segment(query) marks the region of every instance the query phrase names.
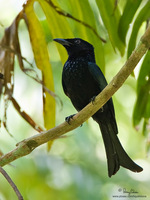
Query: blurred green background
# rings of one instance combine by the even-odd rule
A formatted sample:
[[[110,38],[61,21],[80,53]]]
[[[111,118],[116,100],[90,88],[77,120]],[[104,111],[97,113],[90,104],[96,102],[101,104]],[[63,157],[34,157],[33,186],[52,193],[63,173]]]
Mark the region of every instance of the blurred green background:
[[[113,97],[119,131],[119,136],[121,143],[133,160],[143,167],[143,172],[137,174],[121,168],[115,176],[108,179],[106,158],[103,144],[101,134],[97,125],[91,118],[80,127],[70,132],[63,138],[55,140],[50,152],[47,152],[45,145],[40,146],[29,155],[15,161],[10,165],[3,167],[11,177],[26,200],[51,200],[103,200],[120,199],[124,200],[133,199],[150,199],[150,160],[146,150],[146,139],[140,132],[135,130],[132,123],[132,118],[133,110],[136,98],[136,79],[130,76],[122,87]],[[38,124],[43,125],[41,86],[21,72],[18,65],[18,61],[16,59],[15,68],[16,72],[15,77],[15,84],[14,95],[24,110],[33,117]],[[12,137],[2,126],[0,132],[0,150],[6,153],[15,148],[16,143],[28,137],[37,133],[16,113],[10,103],[8,110],[8,127]],[[51,60],[55,88],[55,92],[63,103],[63,107],[58,99],[56,103],[56,126],[64,121],[65,117],[76,112],[68,98],[64,95],[61,84],[61,75],[63,63],[60,62],[60,58],[55,45],[51,40],[48,44]],[[18,13],[22,8],[23,0],[0,0],[0,38],[2,38],[5,28],[10,25]],[[108,83],[119,70],[126,60],[125,56],[121,58],[119,53],[115,53],[108,39],[108,41],[104,46],[106,64],[105,73]],[[24,22],[21,22],[19,28],[19,37],[20,37],[22,53],[30,62],[34,64],[33,55],[30,45],[29,38]],[[0,200],[15,200],[17,198],[12,189],[0,173]],[[139,198],[129,197],[116,197],[116,195],[125,195],[123,188],[127,191],[136,191]],[[138,66],[135,73],[138,74]],[[66,54],[64,60],[68,59]],[[141,194],[146,197],[140,197]],[[40,71],[37,73],[40,75]]]

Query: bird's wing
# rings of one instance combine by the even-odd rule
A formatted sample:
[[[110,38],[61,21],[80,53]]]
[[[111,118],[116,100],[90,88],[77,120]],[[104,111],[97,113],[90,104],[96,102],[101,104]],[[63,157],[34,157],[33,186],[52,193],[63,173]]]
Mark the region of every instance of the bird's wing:
[[[98,83],[100,90],[101,91],[107,86],[107,82],[102,72],[98,66],[94,63],[90,62],[88,62],[88,67],[89,71],[97,83]],[[115,122],[115,113],[113,103],[112,98],[106,103],[108,103],[110,111],[111,111],[112,119],[114,119]],[[116,123],[114,126],[115,126],[116,132],[118,132],[117,129]]]
[[[98,66],[94,63],[90,62],[88,62],[88,66],[89,72],[90,72],[92,76],[98,84],[100,89],[101,90],[102,90],[107,86],[107,82],[102,72]]]

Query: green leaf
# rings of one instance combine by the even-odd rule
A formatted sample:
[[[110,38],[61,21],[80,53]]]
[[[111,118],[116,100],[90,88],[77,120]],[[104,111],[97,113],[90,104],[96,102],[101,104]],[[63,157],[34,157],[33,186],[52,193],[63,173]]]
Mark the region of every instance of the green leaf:
[[[41,25],[43,29],[45,35],[45,39],[47,44],[50,42],[51,42],[52,37],[48,24],[47,19],[43,19],[45,20],[40,20]]]
[[[137,98],[133,114],[133,122],[134,126],[137,126],[143,118],[147,119],[150,118],[150,66],[150,51],[148,51],[146,55],[142,65],[141,68],[138,79],[137,86]]]
[[[126,4],[119,22],[118,32],[119,36],[124,44],[125,44],[126,35],[129,28],[129,26],[139,6],[141,2],[141,0],[130,0],[126,1]]]
[[[63,16],[58,14],[52,6],[45,1],[41,0],[38,0],[38,1],[41,6],[46,17],[49,28],[51,32],[52,38],[66,38],[73,37],[73,34],[71,29],[70,28],[69,24],[67,20],[68,19]],[[61,61],[64,63],[66,59],[67,55],[66,51],[64,51],[64,48],[59,45],[57,45],[58,50],[60,55]]]
[[[133,125],[136,126],[139,124],[142,119],[142,118],[146,118],[150,117],[148,113],[149,113],[148,110],[149,106],[150,107],[149,103],[150,105],[150,98],[148,92],[150,89],[150,83],[146,84],[148,85],[145,85],[142,87],[141,88],[137,98],[133,114]]]
[[[111,43],[115,51],[116,47],[117,48],[122,56],[124,55],[125,47],[118,34],[118,25],[120,17],[120,13],[118,8],[117,6],[115,10],[115,1],[113,0],[96,0],[96,2],[98,6],[100,13],[101,16],[104,24],[108,32]]]
[[[43,29],[34,11],[34,0],[29,0],[31,1],[28,1],[24,8],[25,13],[27,18],[28,26],[29,33],[35,60],[37,66],[42,72],[43,79],[43,83],[49,90],[53,92],[54,91],[54,87],[52,71],[51,66],[49,60],[49,56],[47,48],[47,46]],[[46,129],[54,128],[55,124],[55,101],[54,97],[47,92],[48,91],[43,90],[43,108],[44,118],[44,122]]]
[[[136,45],[136,41],[139,30],[143,22],[149,19],[150,17],[150,2],[149,0],[141,10],[136,19],[134,23],[131,36],[129,42],[127,54],[127,57],[129,57],[134,49]]]

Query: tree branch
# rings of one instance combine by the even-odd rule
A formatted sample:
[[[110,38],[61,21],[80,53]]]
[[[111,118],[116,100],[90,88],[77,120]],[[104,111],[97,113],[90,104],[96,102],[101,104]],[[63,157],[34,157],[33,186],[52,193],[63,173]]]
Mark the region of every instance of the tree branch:
[[[146,31],[145,33],[140,40],[140,41],[136,49],[134,50],[129,58],[122,68],[112,80],[109,84],[95,99],[94,103],[90,103],[78,113],[75,115],[71,121],[70,126],[69,124],[65,122],[56,127],[49,130],[33,136],[24,140],[19,143],[18,143],[16,148],[10,152],[4,155],[0,158],[0,166],[3,166],[13,161],[30,153],[37,147],[51,140],[58,138],[62,135],[78,127],[100,109],[111,97],[122,85],[128,77],[132,72],[140,60],[150,47],[150,26],[149,26]]]

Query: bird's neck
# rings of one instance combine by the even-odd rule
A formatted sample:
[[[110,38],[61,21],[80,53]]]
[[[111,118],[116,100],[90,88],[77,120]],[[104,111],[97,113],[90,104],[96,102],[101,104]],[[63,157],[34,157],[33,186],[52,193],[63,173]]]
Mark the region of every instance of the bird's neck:
[[[74,60],[79,59],[79,58],[87,61],[88,62],[94,62],[95,64],[95,59],[94,50],[93,52],[89,51],[80,51],[82,52],[77,52],[71,55],[70,54],[68,59],[71,60],[69,59]]]

